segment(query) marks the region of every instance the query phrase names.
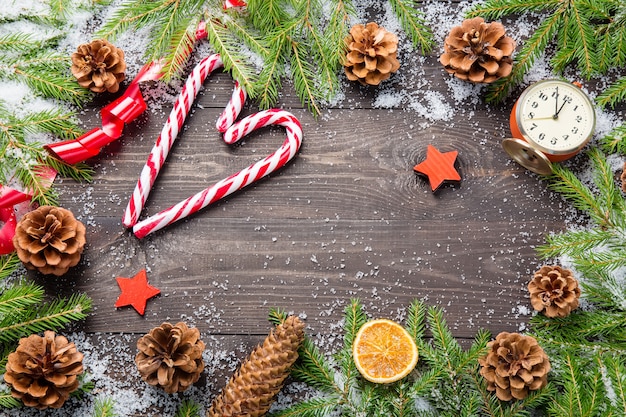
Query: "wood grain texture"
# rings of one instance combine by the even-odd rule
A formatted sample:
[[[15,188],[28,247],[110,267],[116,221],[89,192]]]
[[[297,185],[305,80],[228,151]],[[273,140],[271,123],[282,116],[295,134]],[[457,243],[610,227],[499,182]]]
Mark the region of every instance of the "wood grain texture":
[[[165,88],[157,82],[144,84],[149,110],[126,128],[122,137],[89,162],[96,170],[93,183],[78,183],[60,178],[61,205],[74,211],[88,227],[88,245],[80,264],[59,280],[51,280],[30,274],[57,295],[83,291],[94,299],[94,312],[80,327],[87,332],[144,333],[164,321],[185,320],[207,334],[237,337],[266,334],[269,307],[278,307],[305,316],[309,333],[337,334],[343,308],[351,298],[360,298],[371,316],[402,319],[403,309],[415,298],[443,308],[457,338],[472,338],[480,327],[495,333],[522,329],[529,317],[526,283],[543,262],[537,257],[535,248],[545,242],[545,235],[565,230],[565,221],[576,213],[537,176],[514,163],[501,148],[502,139],[509,136],[509,112],[522,85],[504,102],[495,106],[484,102],[484,86],[469,87],[470,95],[463,96],[438,61],[438,49],[425,58],[404,47],[400,53],[402,68],[381,86],[387,98],[398,97],[388,109],[380,105],[381,90],[342,82],[342,99],[328,106],[317,119],[303,107],[289,82],[285,83],[278,106],[293,112],[301,121],[305,138],[298,156],[281,170],[184,220],[140,240],[122,226],[121,217],[144,163],[168,115],[177,92],[177,85]],[[285,137],[283,128],[265,128],[233,146],[224,144],[214,125],[232,91],[233,81],[227,74],[216,72],[207,79],[151,193],[141,218],[154,214],[203,189],[276,150]],[[446,184],[433,194],[427,180],[414,173],[413,167],[425,158],[429,143],[442,152],[459,151],[455,165],[461,176],[460,184]],[[148,301],[145,318],[131,308],[113,308],[119,293],[115,276],[129,277],[145,267],[151,284],[161,289],[162,295]],[[86,127],[98,126],[98,110],[108,101],[104,97],[85,110],[82,119]],[[465,3],[447,3],[450,15],[457,15]],[[242,115],[258,111],[256,104],[248,102]],[[198,61],[208,50],[202,45],[192,59]],[[437,103],[444,103],[443,113],[437,114]]]
[[[289,109],[301,120],[305,137],[299,155],[280,171],[172,226],[140,240],[121,226],[122,214],[142,167],[169,110],[151,112],[129,128],[123,139],[90,162],[97,170],[93,183],[83,184],[62,180],[62,205],[73,210],[88,226],[88,247],[80,264],[60,280],[50,284],[55,292],[83,291],[94,298],[95,312],[85,323],[84,330],[99,332],[143,332],[163,321],[192,318],[200,329],[221,334],[255,334],[264,331],[269,307],[278,307],[306,315],[310,331],[326,333],[341,319],[342,307],[353,297],[359,297],[373,316],[395,316],[416,297],[443,307],[458,337],[472,337],[481,326],[495,332],[518,329],[527,319],[516,306],[527,307],[525,284],[539,264],[534,247],[544,242],[544,235],[564,229],[564,205],[539,178],[510,161],[501,148],[500,139],[508,135],[508,116],[481,103],[475,106],[469,127],[463,112],[449,120],[421,123],[411,111],[380,109],[329,109],[317,120],[301,108]],[[242,145],[226,146],[213,126],[224,101],[210,99],[205,91],[193,110],[154,187],[141,218],[153,214],[235,172],[275,150],[284,139],[284,130],[272,127],[252,134]],[[428,143],[443,151],[457,150],[461,182],[431,193],[428,181],[415,174],[412,166],[424,159]],[[145,319],[131,309],[113,309],[118,293],[115,276],[131,276],[145,266],[151,283],[162,290],[162,295],[149,301]]]

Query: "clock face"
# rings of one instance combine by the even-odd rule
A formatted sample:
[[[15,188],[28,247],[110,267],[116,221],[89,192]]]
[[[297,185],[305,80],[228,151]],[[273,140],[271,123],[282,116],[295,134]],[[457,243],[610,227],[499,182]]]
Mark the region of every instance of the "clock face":
[[[545,80],[533,84],[524,91],[518,100],[515,112],[516,123],[525,140],[532,144],[538,149],[549,154],[560,155],[572,153],[581,149],[590,139],[595,128],[596,117],[593,103],[585,93],[574,84],[558,80]]]

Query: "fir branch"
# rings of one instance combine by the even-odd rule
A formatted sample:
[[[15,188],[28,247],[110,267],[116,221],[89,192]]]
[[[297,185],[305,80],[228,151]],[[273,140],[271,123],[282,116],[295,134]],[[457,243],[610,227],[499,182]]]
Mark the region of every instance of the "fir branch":
[[[626,289],[618,280],[614,274],[605,271],[591,270],[586,270],[584,280],[581,284],[586,299],[594,304],[597,308],[621,311],[626,311]]]
[[[342,64],[343,56],[345,52],[345,39],[349,32],[350,17],[357,14],[351,0],[334,0],[327,27],[324,36],[326,39],[326,46],[329,50],[329,66],[333,68],[340,68]]]
[[[12,397],[11,393],[7,390],[8,389],[4,387],[0,389],[0,409],[4,408],[5,409],[10,409],[17,408],[23,406],[22,402]]]
[[[165,57],[162,72],[164,81],[170,80],[182,72],[183,68],[188,61],[193,50],[195,39],[195,32],[199,19],[196,17],[187,21],[186,24],[181,24],[175,33],[171,36]]]
[[[234,36],[222,22],[215,19],[209,19],[206,23],[207,32],[209,41],[216,52],[220,54],[225,70],[230,72],[233,78],[237,80],[249,96],[253,98],[256,96],[255,82],[256,76],[253,69],[247,60],[243,59],[240,49],[241,45],[237,37]]]
[[[586,369],[591,374],[585,378],[580,359],[577,355],[567,352],[562,353],[562,363],[565,369],[562,374],[564,379],[563,384],[563,393],[559,395],[549,404],[548,411],[548,415],[557,417],[566,416],[593,417],[600,415],[598,400],[603,394],[601,376],[597,369]]]
[[[403,29],[409,36],[414,47],[420,50],[423,55],[429,54],[432,50],[434,43],[434,35],[430,27],[425,20],[425,15],[421,12],[417,10],[422,1],[414,0],[390,0],[390,4],[392,9],[397,16]]]
[[[116,417],[117,415],[114,410],[114,401],[110,398],[97,398],[94,403],[94,408],[93,412],[92,417]]]
[[[176,412],[175,417],[200,417],[200,404],[197,403],[191,400],[184,400],[179,407]]]
[[[609,134],[608,134],[603,137],[600,141],[602,149],[608,154],[617,153],[622,155],[626,155],[626,124],[623,124],[613,129]],[[626,94],[626,77],[625,79],[624,90]]]
[[[334,415],[335,410],[338,408],[339,398],[335,396],[329,396],[327,397],[318,397],[303,401],[287,409],[274,412],[268,414],[268,417],[324,417]]]
[[[18,311],[28,309],[41,303],[44,297],[44,289],[40,286],[30,283],[24,283],[16,283],[12,285],[0,294],[0,322],[4,321],[4,318]]]
[[[367,322],[367,318],[358,299],[351,299],[344,311],[344,331],[343,346],[337,356],[339,361],[340,368],[345,378],[345,384],[344,391],[346,391],[356,384],[355,378],[359,374],[353,359],[353,343],[360,328]]]
[[[570,169],[556,163],[553,167],[553,173],[549,178],[549,188],[557,192],[572,203],[575,208],[589,214],[596,223],[601,227],[610,226],[610,220],[604,207],[598,202],[590,189],[582,183]]]
[[[626,100],[626,77],[620,77],[617,81],[607,88],[596,98],[596,102],[602,107],[610,106],[613,107],[619,102]]]
[[[281,80],[284,75],[284,69],[285,65],[284,58],[284,51],[288,46],[288,38],[284,34],[280,34],[272,39],[269,52],[265,60],[265,64],[259,75],[257,83],[257,93],[256,98],[259,102],[260,109],[266,109],[271,108],[278,100],[278,96],[282,85]]]
[[[310,53],[310,46],[303,43],[292,42],[291,45],[292,50],[290,66],[294,85],[299,98],[315,116],[319,115],[321,111],[318,105],[319,101],[324,98],[315,87],[315,70],[312,62],[307,59]]]
[[[0,51],[5,51],[17,54],[27,54],[34,50],[42,47],[42,42],[39,40],[34,38],[32,34],[20,32],[13,32],[0,35]]]
[[[554,11],[563,3],[559,0],[549,0],[545,1],[539,0],[489,0],[472,8],[467,12],[466,17],[474,17],[481,16],[489,20],[496,20],[509,15],[514,15],[532,12]]]
[[[611,388],[613,394],[610,398],[611,404],[615,410],[615,415],[626,415],[626,361],[623,355],[619,356],[615,355],[603,355],[604,364]]]
[[[77,181],[91,181],[94,172],[92,167],[85,163],[69,164],[61,160],[47,154],[44,160],[45,165],[54,169],[62,176],[71,178]]]
[[[626,60],[626,31],[623,24],[617,22],[622,20],[623,8],[617,0],[607,0],[603,2],[592,0],[572,0],[568,1],[552,0],[547,1],[531,0],[488,0],[484,3],[475,6],[467,13],[468,17],[482,16],[489,19],[498,19],[505,16],[532,13],[542,13],[539,25],[514,58],[514,67],[510,76],[494,82],[489,88],[487,101],[502,101],[515,85],[519,84],[536,59],[547,50],[548,45],[555,41],[554,53],[550,60],[556,72],[562,73],[567,66],[575,65],[584,77],[588,79],[597,74],[602,74],[613,68],[619,68]],[[608,104],[612,105],[626,98],[624,83],[620,81],[600,95],[599,102],[603,106]]]
[[[77,139],[82,133],[75,120],[75,114],[70,112],[65,112],[60,109],[50,109],[28,114],[21,119],[15,121],[10,126],[6,126],[6,128],[18,131],[21,130],[22,134],[49,133],[62,139]]]
[[[576,61],[583,76],[588,79],[596,72],[598,62],[595,50],[596,46],[595,38],[596,38],[595,28],[591,23],[579,3],[573,2],[567,10],[567,14],[562,16],[563,26],[560,31],[559,49],[552,59],[552,63],[556,71],[561,73],[568,64]]]
[[[17,269],[18,269],[21,264],[21,262],[15,251],[13,253],[6,255],[0,256],[0,282],[12,276]]]
[[[67,299],[59,299],[44,305],[37,309],[27,309],[15,312],[10,316],[4,317],[0,322],[0,342],[11,343],[25,335],[42,332],[46,330],[57,330],[72,322],[84,319],[91,308],[91,299],[85,295],[81,294],[75,294]]]
[[[35,92],[44,97],[51,98],[79,105],[85,102],[92,95],[89,91],[79,86],[76,82],[65,75],[52,72],[47,72],[45,66],[33,65],[28,66],[19,66],[14,68],[15,78],[24,82]]]
[[[279,308],[270,308],[268,319],[274,326],[282,325],[288,316],[287,313]]]
[[[525,43],[523,47],[515,54],[513,68],[511,73],[508,77],[500,78],[490,85],[486,97],[487,102],[498,102],[503,100],[509,93],[513,87],[521,82],[526,72],[531,68],[535,61],[543,52],[547,46],[554,38],[558,30],[558,26],[561,20],[558,11],[548,18],[543,20],[537,29]]]
[[[443,316],[443,312],[439,309],[433,308],[429,308],[427,318],[433,338],[433,343],[435,347],[437,358],[430,358],[430,360],[435,359],[444,363],[446,370],[452,374],[456,374],[458,370],[455,363],[454,359],[460,356],[462,352],[462,349],[452,334]]]
[[[293,367],[291,373],[293,377],[306,383],[326,393],[341,393],[342,389],[337,384],[334,377],[334,372],[326,359],[323,355],[308,337],[306,337],[299,351],[299,359]]]
[[[547,235],[545,244],[538,246],[537,251],[543,259],[551,259],[564,255],[570,256],[590,251],[607,243],[614,237],[613,233],[609,230],[598,228],[593,229],[571,230],[565,233]]]
[[[415,342],[417,343],[424,338],[426,329],[425,322],[425,318],[427,309],[422,301],[417,300],[413,300],[409,306],[407,310],[406,328],[409,333],[412,337]]]

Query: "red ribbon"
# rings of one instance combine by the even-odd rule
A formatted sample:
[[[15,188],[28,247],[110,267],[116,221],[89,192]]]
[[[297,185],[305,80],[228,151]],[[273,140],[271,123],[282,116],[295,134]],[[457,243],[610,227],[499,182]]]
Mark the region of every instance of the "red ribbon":
[[[12,241],[14,235],[17,222],[17,218],[15,213],[16,209],[15,207],[23,203],[28,202],[32,199],[32,191],[20,191],[7,186],[0,185],[0,223],[2,223],[0,230],[0,255],[5,255],[13,252],[14,248]],[[41,165],[38,169],[38,176],[44,180],[43,184],[46,188],[52,185],[57,173],[54,169]]]
[[[44,145],[49,153],[59,159],[69,164],[74,164],[98,155],[103,147],[117,139],[122,135],[124,126],[137,118],[147,107],[140,90],[139,83],[144,81],[160,79],[162,75],[161,71],[163,66],[161,61],[154,61],[145,65],[129,85],[124,94],[101,110],[102,127],[95,128],[75,139]],[[0,185],[0,223],[2,223],[0,230],[0,255],[11,253],[14,249],[12,241],[15,231],[16,221],[15,206],[32,199],[32,192],[22,192],[6,186]],[[42,166],[39,173],[42,178],[49,180],[49,186],[53,182],[57,172],[51,168]],[[201,20],[195,34],[196,41],[207,37],[206,23]],[[246,3],[240,0],[225,0],[224,5],[225,9],[233,7],[245,7]]]
[[[243,7],[247,6],[246,2],[241,0],[225,0],[223,6],[224,10],[231,8]]]
[[[128,87],[124,94],[101,110],[102,126],[91,130],[75,140],[70,140],[49,144],[44,146],[52,155],[69,164],[73,164],[83,161],[99,154],[102,148],[121,136],[124,126],[138,117],[147,107],[139,88],[139,82],[149,80],[158,80],[161,76],[160,72],[162,65],[158,60],[144,66]]]
[[[15,250],[12,241],[14,235],[17,222],[15,212],[12,206],[10,207],[6,207],[0,208],[0,222],[3,223],[2,228],[0,228],[0,255],[6,255],[11,253]]]

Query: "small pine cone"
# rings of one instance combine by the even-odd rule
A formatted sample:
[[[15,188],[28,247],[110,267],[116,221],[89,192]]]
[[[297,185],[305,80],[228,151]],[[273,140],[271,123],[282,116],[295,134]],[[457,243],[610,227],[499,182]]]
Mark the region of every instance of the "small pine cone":
[[[528,289],[530,293],[531,304],[535,310],[542,312],[549,318],[559,317],[567,317],[579,304],[579,297],[581,292],[577,281],[572,275],[572,270],[564,269],[559,266],[543,266],[535,273],[533,278],[528,285]]]
[[[623,166],[622,172],[620,176],[621,184],[621,188],[623,192],[626,192],[626,161]]]
[[[497,397],[504,402],[513,399],[523,399],[527,397],[530,391],[543,388],[547,383],[547,374],[551,368],[549,360],[546,354],[533,337],[514,333],[502,332],[492,341],[487,344],[489,350],[486,356],[478,360],[481,366],[480,373],[487,381],[487,389],[495,392]]]
[[[480,17],[463,20],[461,26],[454,27],[444,42],[444,52],[440,57],[440,61],[444,66],[446,71],[460,79],[478,83],[490,83],[502,77],[508,76],[512,70],[512,60],[511,56],[515,49],[515,40],[505,35],[505,28],[500,22],[487,23]]]
[[[78,376],[83,373],[83,354],[76,350],[75,343],[70,343],[65,337],[58,335],[51,331],[46,331],[43,337],[35,335],[20,339],[17,349],[8,356],[4,380],[11,388],[11,395],[15,398],[20,399],[27,406],[40,409],[53,408],[60,408],[68,398],[70,394],[78,388],[79,384]]]
[[[401,65],[396,58],[398,41],[398,36],[371,22],[366,25],[358,24],[352,27],[349,35],[344,39],[347,47],[347,53],[344,63],[344,67],[348,80],[357,81],[363,85],[379,85],[381,81],[388,79],[392,73],[397,71]]]
[[[117,92],[119,88],[119,83],[125,79],[126,64],[124,58],[124,52],[109,42],[103,39],[97,39],[88,44],[83,44],[79,45],[76,52],[71,55],[72,64],[71,71],[78,81],[79,85],[92,91],[98,93],[106,91],[113,93]]]
[[[40,206],[39,208],[24,215],[17,225],[13,241],[19,257],[27,269],[35,269],[44,274],[53,274],[59,276],[64,274],[79,262],[86,241],[85,237],[86,231],[85,226],[75,218],[71,211],[63,208],[51,206]]]
[[[304,323],[298,318],[290,315],[284,322],[273,329],[261,345],[257,346],[230,379],[219,395],[213,401],[207,415],[209,417],[260,417],[266,414],[289,374],[290,369],[298,357],[298,350],[304,340]]]
[[[198,328],[189,328],[185,323],[180,322],[175,325],[166,322],[152,330],[137,341],[137,347],[139,351],[135,357],[135,361],[142,379],[150,385],[162,387],[167,393],[173,393],[185,391],[198,380],[204,368],[202,354],[205,348],[205,344],[200,338],[200,334]]]

